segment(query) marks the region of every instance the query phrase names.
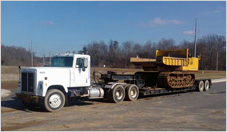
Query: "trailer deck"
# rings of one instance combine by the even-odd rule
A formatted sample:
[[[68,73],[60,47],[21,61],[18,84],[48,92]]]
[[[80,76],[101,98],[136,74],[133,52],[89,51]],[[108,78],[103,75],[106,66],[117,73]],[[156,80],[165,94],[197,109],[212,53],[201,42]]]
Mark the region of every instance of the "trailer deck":
[[[158,73],[157,71],[143,72],[138,72],[134,74],[116,74],[115,72],[109,71],[108,70],[107,74],[102,74],[101,79],[102,79],[106,82],[105,83],[109,82],[113,82],[110,84],[114,84],[114,83],[119,81],[123,81],[126,83],[132,83],[137,85],[139,89],[139,96],[143,96],[154,95],[172,93],[184,92],[188,91],[199,90],[199,83],[202,81],[205,85],[205,81],[209,81],[209,88],[211,87],[212,83],[211,84],[211,79],[196,79],[193,86],[184,88],[169,89],[165,88],[158,87],[156,84],[152,83],[149,84],[149,86],[146,85],[148,85],[146,81],[147,80],[149,80],[149,82],[156,82],[156,77]],[[141,76],[141,75],[144,77],[143,79]]]
[[[173,93],[184,92],[189,91],[193,91],[198,89],[198,86],[200,81],[204,81],[205,82],[207,80],[209,81],[211,87],[211,79],[201,79],[197,79],[192,87],[183,88],[179,89],[168,90],[165,88],[153,88],[149,87],[147,88],[143,88],[139,89],[139,92],[140,96],[155,95],[162,94]]]

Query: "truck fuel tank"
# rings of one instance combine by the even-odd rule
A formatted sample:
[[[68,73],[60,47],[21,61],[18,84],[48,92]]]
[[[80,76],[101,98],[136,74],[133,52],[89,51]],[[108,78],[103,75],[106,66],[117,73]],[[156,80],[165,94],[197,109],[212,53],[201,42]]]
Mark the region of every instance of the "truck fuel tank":
[[[90,99],[99,98],[103,98],[104,96],[104,91],[100,86],[97,86],[89,88],[88,92],[89,90],[88,94],[89,92],[89,97]]]

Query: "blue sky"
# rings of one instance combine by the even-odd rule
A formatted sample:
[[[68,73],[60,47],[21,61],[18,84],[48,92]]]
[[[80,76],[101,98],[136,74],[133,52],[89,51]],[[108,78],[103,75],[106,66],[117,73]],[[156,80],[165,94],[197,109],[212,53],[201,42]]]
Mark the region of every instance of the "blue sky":
[[[226,36],[226,2],[222,1],[216,2],[196,2],[198,1],[168,2],[151,1],[143,2],[100,2],[81,2],[77,1],[67,2],[32,2],[18,2],[2,1],[1,10],[2,8],[1,29],[1,40],[3,45],[12,45],[25,47],[27,50],[31,40],[33,41],[33,48],[37,55],[56,53],[70,51],[76,51],[81,50],[83,46],[93,41],[102,41],[108,43],[110,39],[119,41],[121,43],[130,40],[135,42],[144,44],[149,40],[156,42],[163,38],[174,38],[177,44],[183,40],[193,41],[194,35],[194,25],[195,17],[198,17],[198,38],[213,33]]]

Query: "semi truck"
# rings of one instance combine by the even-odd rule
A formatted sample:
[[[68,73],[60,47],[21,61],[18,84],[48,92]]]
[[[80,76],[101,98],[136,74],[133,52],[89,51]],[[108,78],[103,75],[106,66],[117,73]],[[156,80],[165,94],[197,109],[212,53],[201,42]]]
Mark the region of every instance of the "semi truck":
[[[137,66],[141,66],[144,71],[135,72],[134,74],[119,74],[112,71],[108,71],[104,74],[94,70],[94,81],[91,80],[91,59],[89,55],[81,54],[62,54],[52,57],[51,64],[49,67],[34,67],[20,68],[20,76],[18,80],[18,89],[16,95],[23,103],[25,106],[38,105],[44,107],[48,112],[58,111],[68,104],[69,101],[74,98],[81,99],[105,99],[114,103],[118,103],[125,100],[130,101],[136,101],[139,96],[178,92],[194,90],[200,91],[200,92],[209,90],[212,84],[210,79],[195,79],[195,74],[198,70],[200,57],[189,57],[189,49],[182,49],[178,50],[156,50],[156,59],[144,58],[130,58],[130,62]],[[99,81],[95,78],[98,73],[100,76]]]

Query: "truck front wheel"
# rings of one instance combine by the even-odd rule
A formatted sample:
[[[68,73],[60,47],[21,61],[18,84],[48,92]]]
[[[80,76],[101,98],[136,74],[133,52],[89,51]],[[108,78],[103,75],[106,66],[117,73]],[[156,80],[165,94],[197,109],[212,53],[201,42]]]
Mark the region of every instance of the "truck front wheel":
[[[44,102],[44,107],[47,111],[51,112],[60,110],[61,109],[62,109],[65,104],[65,96],[63,92],[59,90],[55,89],[52,89],[48,91],[45,97]]]

